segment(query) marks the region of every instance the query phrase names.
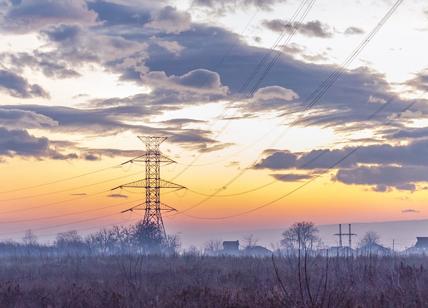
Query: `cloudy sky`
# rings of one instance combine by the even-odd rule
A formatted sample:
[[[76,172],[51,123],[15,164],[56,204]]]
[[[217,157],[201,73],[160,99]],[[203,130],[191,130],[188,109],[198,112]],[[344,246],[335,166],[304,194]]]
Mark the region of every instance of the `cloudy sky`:
[[[163,201],[179,210],[178,215],[164,216],[167,229],[189,238],[197,230],[233,230],[285,226],[297,220],[310,220],[320,223],[413,219],[428,217],[425,207],[428,194],[428,95],[424,94],[428,87],[428,5],[422,0],[404,0],[380,28],[375,28],[397,1],[387,0],[310,1],[284,0],[178,0],[174,1],[122,0],[96,1],[0,0],[0,168],[2,173],[0,238],[15,238],[31,227],[41,236],[48,237],[58,231],[72,229],[82,230],[135,221],[143,212],[118,213],[142,200],[142,191],[106,191],[110,188],[144,177],[143,166],[136,164],[117,167],[120,163],[140,154],[144,147],[138,135],[159,135],[168,137],[161,150],[178,163],[162,167],[162,178],[185,185],[189,190],[164,194]],[[300,190],[285,196],[300,186]]]

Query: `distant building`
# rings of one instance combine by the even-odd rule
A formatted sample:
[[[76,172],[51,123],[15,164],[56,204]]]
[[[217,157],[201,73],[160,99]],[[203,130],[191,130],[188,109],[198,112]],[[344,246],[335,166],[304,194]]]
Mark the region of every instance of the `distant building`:
[[[243,254],[246,256],[257,257],[267,257],[272,255],[272,251],[262,246],[248,246],[243,250]]]
[[[223,244],[223,249],[222,253],[224,254],[233,255],[238,255],[240,251],[239,250],[239,242],[238,240],[236,241],[224,241]]]
[[[381,256],[388,256],[393,254],[392,250],[376,243],[370,243],[365,245],[358,249],[358,255],[363,256],[368,256],[372,255]]]
[[[417,241],[414,247],[419,248],[423,248],[428,249],[428,237],[417,237]]]
[[[428,237],[417,237],[417,241],[415,245],[414,246],[409,248],[404,251],[404,254],[411,254],[409,255],[415,254],[420,255],[424,255],[428,254]]]

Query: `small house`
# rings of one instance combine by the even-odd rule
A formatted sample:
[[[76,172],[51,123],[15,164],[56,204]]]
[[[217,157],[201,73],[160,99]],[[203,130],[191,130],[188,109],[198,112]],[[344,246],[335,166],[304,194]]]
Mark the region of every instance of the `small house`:
[[[247,256],[256,257],[268,257],[272,255],[272,251],[262,246],[248,246],[243,250],[243,254]]]
[[[238,240],[236,241],[223,241],[223,254],[235,255],[239,254],[239,242]]]

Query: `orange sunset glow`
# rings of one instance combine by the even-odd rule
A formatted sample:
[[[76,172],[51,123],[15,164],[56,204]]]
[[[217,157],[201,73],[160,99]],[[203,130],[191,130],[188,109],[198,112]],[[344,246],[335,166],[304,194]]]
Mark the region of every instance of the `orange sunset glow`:
[[[83,234],[117,225],[128,225],[143,219],[144,211],[125,211],[147,200],[144,188],[113,188],[145,178],[145,164],[131,160],[145,154],[145,145],[137,136],[163,136],[168,138],[160,146],[161,152],[175,163],[159,165],[161,178],[186,187],[179,190],[161,189],[160,201],[176,210],[163,214],[166,232],[181,234],[184,244],[199,243],[229,233],[239,236],[259,230],[280,229],[300,220],[314,221],[318,226],[352,222],[361,223],[427,219],[426,202],[428,197],[427,132],[428,46],[424,44],[428,26],[427,7],[422,1],[408,1],[396,6],[391,2],[352,1],[340,12],[334,9],[341,1],[321,1],[310,7],[302,7],[302,16],[292,24],[285,23],[299,7],[298,1],[269,1],[262,7],[250,4],[242,8],[221,1],[211,7],[203,1],[61,1],[52,3],[52,16],[34,1],[1,1],[0,82],[0,165],[2,181],[0,192],[0,239],[20,239],[29,228],[41,239],[52,241],[58,232],[75,230]]]

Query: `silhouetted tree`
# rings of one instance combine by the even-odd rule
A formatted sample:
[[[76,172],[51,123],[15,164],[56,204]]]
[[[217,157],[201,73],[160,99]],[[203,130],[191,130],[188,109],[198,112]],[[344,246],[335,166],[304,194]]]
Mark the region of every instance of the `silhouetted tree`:
[[[24,245],[29,246],[36,246],[37,244],[37,237],[30,228],[29,230],[25,231],[25,233],[22,239]]]
[[[116,240],[112,231],[113,230],[103,229],[95,233],[89,235],[86,239],[87,244],[88,244],[91,249],[101,253],[101,254],[105,254],[110,252],[113,250]]]
[[[160,253],[162,248],[163,240],[163,236],[161,230],[154,224],[145,224],[141,221],[136,224],[133,229],[132,235],[134,243],[141,248],[144,253]]]
[[[82,238],[76,230],[67,231],[67,232],[58,233],[54,244],[58,249],[64,251],[62,252],[77,254],[84,253],[87,247],[84,242]]]
[[[372,231],[367,231],[359,243],[359,246],[362,247],[370,245],[379,244],[380,237],[376,232]]]
[[[247,248],[248,247],[252,247],[256,245],[257,245],[258,241],[253,234],[250,234],[248,235],[243,238],[245,244],[243,245]]]
[[[174,254],[177,253],[181,246],[181,242],[179,236],[176,234],[172,235],[167,235],[166,239],[164,241],[163,245],[163,249],[164,253],[170,254]]]
[[[317,235],[319,231],[312,222],[296,222],[288,229],[282,233],[283,239],[282,237],[281,244],[285,249],[297,249],[305,251],[313,249],[315,245],[319,243],[320,239]]]
[[[204,253],[209,255],[216,254],[220,251],[222,250],[222,242],[219,240],[210,240],[204,244]]]

